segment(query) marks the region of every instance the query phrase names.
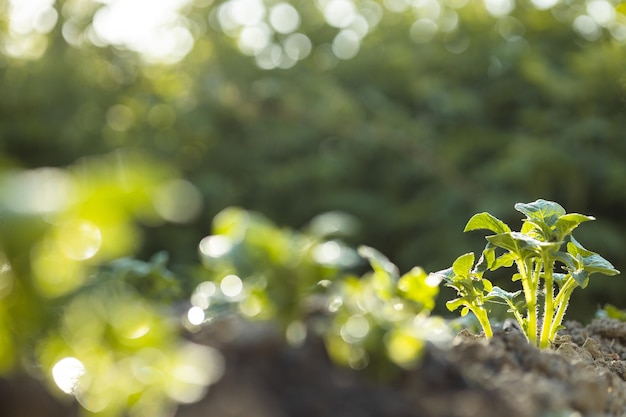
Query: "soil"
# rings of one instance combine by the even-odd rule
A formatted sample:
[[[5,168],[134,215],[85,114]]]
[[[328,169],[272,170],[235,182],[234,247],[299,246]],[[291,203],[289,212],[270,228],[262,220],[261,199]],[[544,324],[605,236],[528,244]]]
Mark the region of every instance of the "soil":
[[[180,408],[176,417],[216,417],[254,416],[261,417],[375,417],[479,417],[609,417],[626,416],[626,323],[608,319],[598,319],[586,326],[576,322],[567,322],[551,349],[539,350],[528,343],[523,334],[512,327],[496,331],[491,341],[463,330],[448,348],[427,347],[420,364],[416,369],[399,373],[391,380],[379,381],[366,373],[335,366],[328,360],[321,342],[312,338],[299,348],[284,346],[273,333],[258,331],[253,337],[245,327],[235,332],[229,325],[227,335],[220,340],[220,331],[202,335],[199,339],[212,341],[225,355],[226,373],[201,402]],[[248,334],[244,339],[239,332]]]
[[[237,416],[272,417],[372,417],[376,416],[395,417],[407,416],[432,417],[591,417],[626,416],[626,323],[608,319],[597,319],[585,326],[575,322],[567,322],[551,349],[540,350],[528,344],[523,335],[513,328],[497,330],[491,340],[462,331],[448,348],[427,346],[420,364],[414,370],[399,372],[383,381],[365,372],[335,366],[327,359],[321,340],[310,338],[300,347],[286,346],[275,333],[262,327],[226,322],[195,335],[195,340],[218,347],[225,357],[225,372],[220,381],[210,388],[204,399],[197,403],[179,407],[175,417],[233,417]],[[0,380],[0,416],[15,417],[66,417],[76,415],[76,405],[59,403],[31,379],[21,377]]]

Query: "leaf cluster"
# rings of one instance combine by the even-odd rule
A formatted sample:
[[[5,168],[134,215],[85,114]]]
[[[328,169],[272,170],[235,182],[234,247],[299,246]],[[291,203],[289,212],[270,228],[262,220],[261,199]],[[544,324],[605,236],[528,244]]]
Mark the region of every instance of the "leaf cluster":
[[[259,214],[236,208],[228,208],[214,219],[214,234],[204,238],[199,248],[208,274],[195,290],[191,300],[195,308],[203,308],[205,322],[209,322],[228,314],[238,314],[250,320],[262,320],[277,323],[282,330],[288,343],[301,344],[309,331],[325,339],[329,355],[339,363],[358,369],[368,366],[384,373],[390,362],[407,368],[419,359],[424,342],[438,338],[444,339],[448,333],[444,320],[428,317],[434,307],[439,281],[432,279],[422,268],[416,267],[401,275],[396,265],[374,248],[362,245],[356,252],[338,240],[315,234],[310,231],[297,232],[291,229],[281,229]],[[237,292],[231,293],[223,282],[235,279],[240,285]],[[365,260],[372,270],[360,276],[352,272],[362,267]],[[224,245],[222,250],[216,250],[217,243]]]
[[[488,316],[487,302],[505,303],[532,343],[545,348],[552,341],[562,321],[572,291],[577,287],[585,288],[588,284],[590,275],[597,273],[610,276],[620,273],[610,262],[598,254],[585,248],[572,236],[572,232],[583,222],[594,220],[592,216],[566,212],[558,203],[540,199],[530,203],[516,203],[515,209],[525,215],[520,232],[512,231],[508,225],[487,212],[479,213],[470,218],[465,228],[465,232],[484,229],[495,233],[486,237],[487,243],[478,262],[474,265],[474,254],[470,253],[460,256],[449,269],[438,272],[447,285],[457,290],[459,298],[446,303],[450,310],[462,309],[462,316],[471,311],[476,315],[488,337],[492,334]],[[515,292],[508,292],[483,278],[483,273],[515,265],[518,271],[512,275],[512,281],[521,281],[522,289]],[[544,303],[543,308],[542,329],[537,328],[540,322],[537,311],[542,297]],[[523,293],[523,300],[517,299]]]

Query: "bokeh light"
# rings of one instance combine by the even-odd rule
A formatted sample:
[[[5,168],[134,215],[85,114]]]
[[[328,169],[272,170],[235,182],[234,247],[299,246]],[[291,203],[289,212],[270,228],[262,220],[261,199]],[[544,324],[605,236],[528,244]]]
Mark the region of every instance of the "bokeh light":
[[[8,35],[0,45],[0,50],[6,55],[22,59],[39,59],[47,49],[48,43],[46,35],[56,26],[58,19],[58,13],[54,6],[54,0],[8,0]]]
[[[58,361],[52,368],[52,374],[54,381],[61,391],[68,394],[73,394],[76,387],[80,379],[85,373],[85,367],[81,361],[73,357],[67,357]]]
[[[72,182],[67,173],[57,168],[41,168],[22,172],[0,178],[0,189],[3,194],[12,196],[1,201],[7,208],[17,213],[28,214],[41,214],[57,212],[67,207],[71,200],[74,191]]]
[[[154,202],[155,208],[159,215],[167,221],[175,223],[188,223],[195,219],[200,213],[202,209],[202,197],[200,193],[194,185],[188,181],[179,179],[175,179],[167,182],[162,185],[155,191]]]
[[[147,62],[159,62],[174,63],[179,61],[187,55],[195,42],[188,23],[180,13],[180,9],[189,3],[189,0],[165,0],[157,2],[149,0],[103,0],[104,6],[98,10],[93,19],[93,25],[94,33],[103,44],[108,44],[138,52]]]

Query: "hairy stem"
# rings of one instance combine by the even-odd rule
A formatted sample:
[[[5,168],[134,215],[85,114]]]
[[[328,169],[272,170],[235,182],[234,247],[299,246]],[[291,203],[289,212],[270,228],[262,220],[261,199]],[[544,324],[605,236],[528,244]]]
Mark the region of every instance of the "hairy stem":
[[[564,317],[566,309],[567,309],[570,297],[573,291],[578,285],[575,281],[571,275],[563,285],[554,300],[556,305],[558,305],[557,310],[552,323],[550,327],[550,334],[549,336],[551,340],[555,337]]]
[[[487,311],[481,306],[468,306],[474,314],[478,320],[482,327],[486,338],[489,339],[493,336],[493,332],[490,323],[488,319]]]
[[[542,255],[542,260],[544,272],[544,288],[545,292],[544,313],[542,328],[539,346],[541,348],[545,348],[549,346],[552,338],[551,331],[553,322],[554,310],[554,299],[553,276],[554,260],[550,259],[547,255]]]
[[[519,257],[516,262],[521,278],[524,293],[528,310],[527,313],[527,322],[526,335],[529,342],[536,345],[537,337],[537,303],[535,286],[533,282],[532,273],[529,276],[529,269],[523,259]]]

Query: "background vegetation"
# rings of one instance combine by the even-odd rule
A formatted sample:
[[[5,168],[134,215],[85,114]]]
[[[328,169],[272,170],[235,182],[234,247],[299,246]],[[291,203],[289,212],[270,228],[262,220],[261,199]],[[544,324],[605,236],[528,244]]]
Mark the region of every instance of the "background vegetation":
[[[182,277],[191,277],[198,260],[198,242],[211,231],[211,218],[228,206],[238,206],[261,213],[280,225],[302,228],[318,214],[333,210],[351,215],[348,243],[373,245],[405,271],[418,264],[429,272],[447,267],[458,254],[484,247],[482,235],[462,234],[464,224],[475,212],[488,211],[513,225],[521,219],[509,218],[513,204],[543,198],[559,202],[567,211],[594,215],[600,220],[580,227],[579,239],[625,271],[626,145],[626,6],[618,1],[592,0],[547,1],[505,0],[264,1],[244,0],[188,2],[166,25],[165,36],[142,48],[97,30],[110,5],[88,0],[43,1],[40,13],[19,27],[13,14],[19,2],[3,2],[0,11],[0,167],[8,179],[21,169],[70,166],[76,182],[87,172],[99,172],[106,178],[118,168],[136,169],[136,159],[114,162],[116,153],[130,149],[156,159],[160,170],[139,171],[153,183],[136,183],[146,196],[126,207],[127,183],[85,182],[108,197],[96,201],[91,221],[103,230],[115,223],[122,230],[101,238],[112,249],[92,262],[92,266],[128,254],[147,261],[157,251],[168,251],[171,269]],[[7,258],[24,256],[45,232],[22,246],[10,247],[18,236],[26,235],[32,223],[14,223],[15,205],[25,194],[45,192],[18,181],[16,186],[3,186],[2,250]],[[623,304],[621,279],[597,278],[582,295],[575,292],[568,318],[588,319],[599,303]],[[18,215],[45,217],[45,210],[31,212],[16,204]],[[115,240],[130,233],[131,217],[138,219],[139,229],[130,239]],[[103,214],[120,205],[125,207],[114,222]],[[190,278],[178,297],[183,300],[196,282]],[[83,158],[107,154],[106,162],[89,162]],[[74,208],[93,200],[81,193]]]

